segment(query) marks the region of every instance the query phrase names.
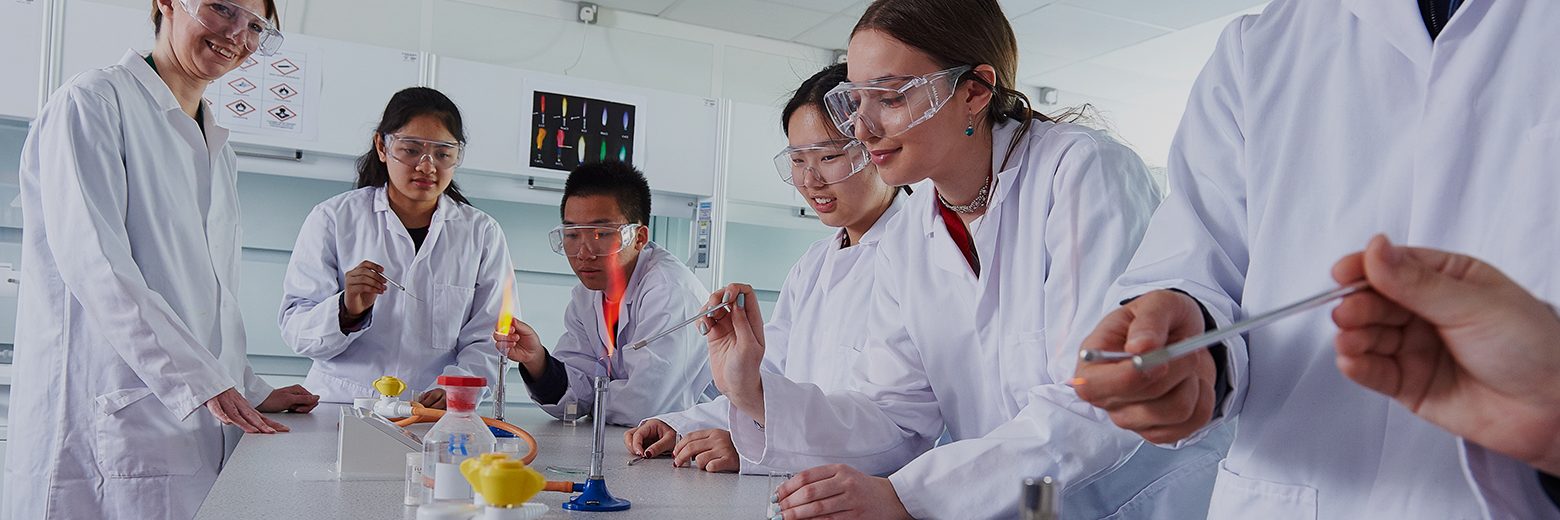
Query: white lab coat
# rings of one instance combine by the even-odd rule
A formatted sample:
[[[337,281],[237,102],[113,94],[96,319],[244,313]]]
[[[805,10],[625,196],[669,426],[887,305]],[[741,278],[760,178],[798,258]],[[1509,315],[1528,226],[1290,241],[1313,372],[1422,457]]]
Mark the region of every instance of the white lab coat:
[[[238,305],[239,223],[235,157],[209,106],[204,107],[205,136],[141,55],[131,51],[116,65],[79,74],[56,91],[33,125],[23,150],[20,178],[24,214],[23,251],[5,484],[6,518],[193,518],[224,461],[224,435],[235,435],[202,408],[205,401],[234,386],[254,404],[262,402],[272,389],[253,374],[245,356],[245,336]]]
[[[1339,258],[1364,246],[1373,233],[1384,232],[1396,242],[1452,250],[1486,259],[1542,299],[1560,301],[1560,234],[1560,175],[1560,68],[1545,65],[1560,46],[1560,3],[1544,0],[1466,0],[1432,46],[1415,2],[1408,0],[1278,0],[1258,16],[1242,17],[1228,26],[1194,89],[1168,164],[1171,195],[1155,215],[1141,249],[1112,295],[1123,298],[1163,287],[1181,288],[1203,303],[1220,324],[1272,309],[1336,285],[1329,270]],[[1540,491],[1532,469],[1458,440],[1385,397],[1351,382],[1335,368],[1335,327],[1324,309],[1259,328],[1231,346],[1228,363],[1233,392],[1224,400],[1223,418],[1238,417],[1238,433],[1221,468],[1210,508],[1211,518],[1318,519],[1355,518],[1554,518],[1559,516]]]
[[[415,249],[411,235],[390,207],[384,187],[365,187],[335,196],[315,206],[300,230],[283,285],[284,294],[279,319],[283,340],[298,354],[315,360],[303,385],[326,401],[348,403],[354,398],[377,396],[371,382],[388,374],[404,379],[412,393],[407,398],[436,387],[436,377],[442,374],[476,375],[495,385],[499,356],[492,337],[505,288],[513,272],[503,231],[493,218],[474,207],[441,196],[421,249]],[[345,274],[365,259],[385,267],[384,275],[405,285],[421,302],[392,286],[374,302],[367,327],[350,334],[342,333],[339,317]]]
[[[661,331],[699,312],[711,293],[680,260],[651,241],[641,253],[624,291],[615,339],[617,347],[610,361],[610,374],[599,359],[606,355],[606,329],[602,306],[602,293],[577,284],[571,292],[571,300],[564,314],[565,331],[550,353],[566,366],[569,388],[556,403],[540,405],[543,410],[562,419],[569,402],[577,403],[580,415],[594,412],[594,376],[610,375],[606,422],[619,425],[633,425],[654,415],[683,410],[705,400],[704,393],[711,383],[705,342],[696,325],[690,325],[636,350],[621,348]]]
[[[866,341],[867,329],[861,325],[867,321],[871,306],[862,304],[871,301],[874,282],[878,243],[894,218],[907,206],[906,196],[899,195],[857,243],[847,248],[840,247],[845,230],[812,244],[788,273],[764,330],[766,345],[763,370],[779,374],[798,383],[814,385],[824,392],[853,389],[853,366]],[[682,435],[710,428],[729,429],[728,399],[721,396],[710,402],[702,403],[685,411],[655,416]],[[768,474],[772,469],[742,458],[740,472],[750,474]]]
[[[1035,122],[1003,170],[999,165],[1018,124],[1010,121],[995,129],[993,163],[998,178],[987,213],[970,227],[983,270],[977,279],[946,231],[931,190],[918,191],[881,241],[868,340],[856,366],[858,391],[828,393],[764,372],[766,423],[762,429],[738,409],[730,409],[733,440],[741,455],[765,466],[796,470],[830,462],[847,463],[867,473],[887,473],[907,511],[919,518],[1016,518],[1022,478],[1051,474],[1063,480],[1068,517],[1196,518],[1205,506],[1220,450],[1180,453],[1148,447],[1134,435],[1118,429],[1065,385],[1075,370],[1077,342],[1102,315],[1105,290],[1126,265],[1160,196],[1141,160],[1127,148],[1099,132],[1076,125]],[[945,429],[954,442],[927,451]]]

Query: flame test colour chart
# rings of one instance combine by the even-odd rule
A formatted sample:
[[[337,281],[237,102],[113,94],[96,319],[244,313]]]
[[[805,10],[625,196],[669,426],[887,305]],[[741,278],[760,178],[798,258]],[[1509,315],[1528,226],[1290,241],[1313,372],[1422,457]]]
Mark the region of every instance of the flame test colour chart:
[[[530,140],[527,144],[530,166],[569,172],[579,165],[614,159],[631,164],[634,154],[633,146],[636,121],[635,105],[537,90],[533,92],[533,108]]]

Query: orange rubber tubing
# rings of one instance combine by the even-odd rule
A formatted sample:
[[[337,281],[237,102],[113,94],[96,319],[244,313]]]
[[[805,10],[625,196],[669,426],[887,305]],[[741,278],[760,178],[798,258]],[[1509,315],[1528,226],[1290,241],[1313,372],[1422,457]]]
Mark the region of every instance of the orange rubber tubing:
[[[538,454],[538,445],[535,439],[529,432],[515,425],[485,417],[482,417],[484,424],[513,434],[527,443],[531,449],[520,461],[529,466]],[[444,410],[429,408],[413,403],[413,416],[393,421],[396,425],[404,428],[414,424],[426,422],[435,422],[445,414]]]

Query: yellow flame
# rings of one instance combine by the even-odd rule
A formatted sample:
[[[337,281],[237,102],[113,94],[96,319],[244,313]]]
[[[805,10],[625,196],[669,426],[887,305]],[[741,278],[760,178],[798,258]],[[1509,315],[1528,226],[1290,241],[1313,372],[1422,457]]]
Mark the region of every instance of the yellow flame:
[[[498,334],[507,336],[511,330],[514,304],[512,296],[513,280],[512,273],[508,278],[504,286],[501,307],[496,328]]]

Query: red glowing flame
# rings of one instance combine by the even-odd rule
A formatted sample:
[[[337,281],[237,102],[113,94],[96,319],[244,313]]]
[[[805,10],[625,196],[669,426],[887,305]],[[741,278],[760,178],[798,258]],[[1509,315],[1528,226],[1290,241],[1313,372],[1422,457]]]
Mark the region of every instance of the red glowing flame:
[[[610,362],[616,351],[616,328],[618,324],[623,297],[626,287],[627,279],[617,261],[620,251],[608,255],[608,271],[609,282],[607,290],[603,295],[603,311],[606,333],[605,343],[608,371],[610,377],[611,366]]]

